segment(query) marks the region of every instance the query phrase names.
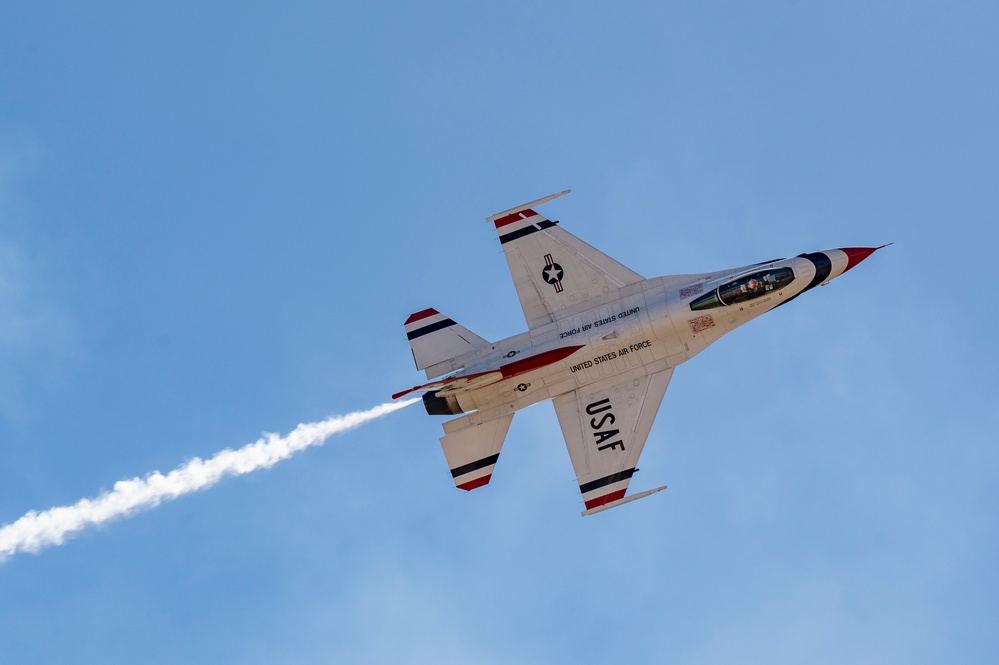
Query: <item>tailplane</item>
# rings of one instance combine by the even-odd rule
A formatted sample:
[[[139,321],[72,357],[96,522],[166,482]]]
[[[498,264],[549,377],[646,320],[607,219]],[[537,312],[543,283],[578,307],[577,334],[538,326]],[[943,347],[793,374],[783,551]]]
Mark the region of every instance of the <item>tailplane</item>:
[[[491,420],[475,424],[467,416],[443,423],[446,435],[440,440],[455,486],[467,491],[483,486],[489,483],[510,426],[514,413],[508,413]]]
[[[453,361],[458,357],[490,343],[431,307],[413,314],[405,321],[405,328],[417,369],[426,371],[427,378],[431,379],[464,366]]]

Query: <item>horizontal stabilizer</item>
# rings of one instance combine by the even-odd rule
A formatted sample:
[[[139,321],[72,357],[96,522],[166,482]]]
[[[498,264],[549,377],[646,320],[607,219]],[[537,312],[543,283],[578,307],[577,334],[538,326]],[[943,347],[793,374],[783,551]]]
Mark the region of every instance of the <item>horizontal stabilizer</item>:
[[[427,370],[427,378],[432,378],[454,369],[458,369],[462,365],[446,364],[445,362],[483,346],[487,346],[489,342],[432,308],[412,314],[405,322],[405,328],[417,369]]]
[[[489,482],[513,418],[513,412],[482,423],[466,427],[445,435],[440,441],[456,487],[467,491],[483,486]]]

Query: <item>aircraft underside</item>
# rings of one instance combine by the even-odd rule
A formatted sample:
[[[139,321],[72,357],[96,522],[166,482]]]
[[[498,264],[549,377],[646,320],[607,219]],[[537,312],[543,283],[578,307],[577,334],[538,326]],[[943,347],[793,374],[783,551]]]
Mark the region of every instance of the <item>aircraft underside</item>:
[[[405,327],[417,368],[425,371],[429,382],[395,394],[394,399],[421,390],[428,414],[460,416],[444,423],[445,436],[440,439],[455,485],[468,491],[489,483],[515,411],[547,399],[552,399],[584,502],[584,516],[663,490],[663,486],[625,496],[675,366],[690,359],[724,334],[852,268],[878,248],[833,249],[712,273],[644,278],[565,231],[533,210],[567,191],[492,216],[529,327],[527,332],[491,344],[436,310],[427,308],[408,317]]]

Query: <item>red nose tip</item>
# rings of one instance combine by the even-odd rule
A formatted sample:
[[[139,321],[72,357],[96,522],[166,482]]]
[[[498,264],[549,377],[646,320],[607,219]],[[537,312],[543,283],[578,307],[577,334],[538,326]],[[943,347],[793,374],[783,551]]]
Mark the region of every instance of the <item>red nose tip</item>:
[[[882,246],[870,248],[871,247],[851,248],[841,248],[839,249],[848,255],[848,264],[844,271],[845,272],[849,270],[870,256],[871,254],[888,245],[882,245]]]

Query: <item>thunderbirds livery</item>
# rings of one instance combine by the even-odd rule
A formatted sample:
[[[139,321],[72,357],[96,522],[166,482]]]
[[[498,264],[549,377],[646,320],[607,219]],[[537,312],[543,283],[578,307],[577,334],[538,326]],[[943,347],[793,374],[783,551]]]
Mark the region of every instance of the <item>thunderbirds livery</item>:
[[[731,330],[846,272],[881,247],[833,249],[711,273],[645,278],[582,241],[533,209],[564,194],[567,190],[488,217],[497,231],[527,323],[527,332],[496,342],[489,342],[432,308],[413,313],[404,323],[417,369],[424,370],[430,382],[393,395],[395,399],[419,390],[430,415],[463,415],[443,423],[445,435],[440,440],[456,486],[469,491],[489,483],[515,411],[547,399],[553,402],[588,515],[661,491],[660,487],[626,496],[630,481],[675,367],[686,361]]]

